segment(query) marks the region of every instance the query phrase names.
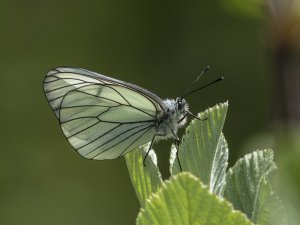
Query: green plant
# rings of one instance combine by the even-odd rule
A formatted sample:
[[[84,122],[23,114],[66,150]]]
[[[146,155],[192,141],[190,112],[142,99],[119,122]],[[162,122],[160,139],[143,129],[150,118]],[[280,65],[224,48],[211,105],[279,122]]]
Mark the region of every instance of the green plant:
[[[286,218],[280,201],[272,189],[271,182],[276,166],[273,160],[273,152],[269,149],[255,151],[238,160],[234,166],[227,170],[228,162],[228,146],[222,131],[229,103],[225,102],[198,114],[199,118],[208,118],[204,121],[193,120],[186,130],[179,148],[179,157],[182,168],[181,172],[176,154],[176,148],[172,146],[170,161],[171,178],[163,182],[158,168],[155,152],[151,150],[144,166],[143,160],[149,145],[144,145],[125,156],[131,180],[141,206],[137,219],[137,225],[201,225],[205,224],[210,225],[249,225],[253,224],[266,225],[279,225],[286,224]]]

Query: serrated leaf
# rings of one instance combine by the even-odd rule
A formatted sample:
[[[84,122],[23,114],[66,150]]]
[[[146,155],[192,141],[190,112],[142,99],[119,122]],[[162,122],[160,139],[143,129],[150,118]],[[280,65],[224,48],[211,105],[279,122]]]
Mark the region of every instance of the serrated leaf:
[[[264,225],[269,225],[284,224],[285,219],[282,212],[280,220],[277,216],[282,209],[281,203],[277,197],[272,191],[270,183],[276,169],[276,165],[273,161],[273,154],[272,150],[268,149],[266,150],[260,150],[246,155],[242,158],[238,160],[236,164],[231,168],[229,170],[226,177],[225,197],[234,205],[234,208],[240,210],[246,214],[250,220],[257,224]]]
[[[136,149],[125,155],[125,159],[132,183],[139,201],[142,207],[144,206],[146,200],[153,192],[157,191],[158,187],[161,185],[162,181],[161,175],[159,170],[157,166],[157,160],[156,155],[153,149],[151,149],[147,157],[145,163],[144,167],[143,161],[149,148],[149,143]]]
[[[238,225],[253,225],[246,217],[245,215],[237,211],[234,211],[231,205],[226,201],[220,198],[216,195],[210,192],[208,188],[201,183],[198,178],[189,173],[184,172],[172,177],[170,180],[165,182],[157,193],[153,194],[147,201],[144,208],[140,212],[137,219],[137,225]]]
[[[222,131],[227,112],[228,104],[226,101],[225,103],[219,104],[197,115],[201,118],[207,118],[206,120],[202,121],[194,119],[187,128],[182,140],[182,142],[179,147],[179,157],[181,166],[183,171],[188,171],[200,178],[200,179],[204,184],[208,185],[210,190],[218,195],[222,195],[224,189],[226,173],[226,169],[228,164],[228,146]],[[173,145],[171,152],[170,161],[170,169],[172,175],[181,172],[176,154],[177,150]]]

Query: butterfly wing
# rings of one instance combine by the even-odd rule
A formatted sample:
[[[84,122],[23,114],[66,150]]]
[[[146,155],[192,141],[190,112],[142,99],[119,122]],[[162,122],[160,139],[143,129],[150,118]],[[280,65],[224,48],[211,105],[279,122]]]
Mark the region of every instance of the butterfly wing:
[[[159,97],[154,94],[135,85],[114,79],[89,71],[77,68],[61,67],[49,71],[44,81],[44,91],[50,105],[58,118],[64,134],[70,143],[78,152],[82,156],[89,159],[113,159],[121,156],[141,145],[151,140],[156,131],[155,124],[157,119],[161,117],[164,109],[164,105]]]

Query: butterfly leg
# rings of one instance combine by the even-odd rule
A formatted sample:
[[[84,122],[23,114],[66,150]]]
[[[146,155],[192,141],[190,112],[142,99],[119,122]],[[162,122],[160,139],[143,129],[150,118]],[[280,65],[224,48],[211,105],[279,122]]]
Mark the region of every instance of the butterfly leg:
[[[171,131],[175,138],[175,144],[174,142],[176,149],[176,155],[181,172],[182,170],[182,168],[179,157],[179,146],[180,142],[181,142],[179,138],[173,130],[171,130]]]
[[[151,149],[154,142],[154,140],[156,136],[155,134],[152,139],[149,147],[143,160],[143,162],[144,168],[146,166],[145,163],[145,161]]]
[[[187,118],[188,114],[187,112],[177,123],[180,124],[183,120]]]

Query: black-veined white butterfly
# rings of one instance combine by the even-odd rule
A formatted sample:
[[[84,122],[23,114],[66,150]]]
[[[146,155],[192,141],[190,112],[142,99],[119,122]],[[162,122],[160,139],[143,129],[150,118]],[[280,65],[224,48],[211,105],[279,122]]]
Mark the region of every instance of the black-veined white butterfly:
[[[68,67],[59,67],[49,71],[43,82],[44,91],[48,101],[58,119],[64,135],[80,155],[88,159],[95,159],[99,160],[108,159],[114,159],[122,156],[139,146],[151,141],[150,149],[154,141],[161,139],[174,138],[177,143],[180,141],[177,135],[178,129],[184,125],[188,114],[195,116],[189,112],[187,104],[184,97],[202,88],[202,87],[189,92],[182,97],[175,99],[167,99],[163,100],[155,94],[136,85],[105,76],[100,74],[83,69]],[[197,82],[205,70],[197,78],[190,87]],[[224,78],[221,78],[204,86],[205,87]]]

